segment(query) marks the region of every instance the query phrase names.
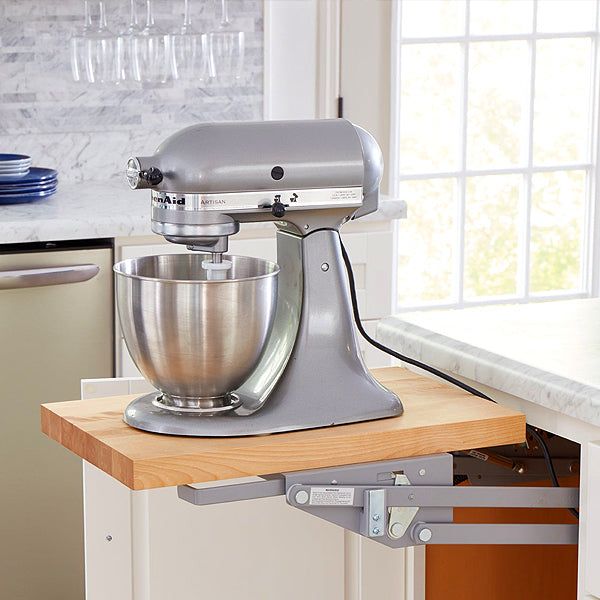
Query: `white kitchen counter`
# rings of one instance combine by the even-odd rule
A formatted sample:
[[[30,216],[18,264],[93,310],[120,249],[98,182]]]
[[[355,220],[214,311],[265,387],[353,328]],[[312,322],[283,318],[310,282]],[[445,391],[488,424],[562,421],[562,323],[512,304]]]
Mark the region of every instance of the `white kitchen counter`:
[[[25,242],[99,238],[110,238],[130,236],[142,236],[151,235],[149,191],[131,191],[124,180],[110,180],[106,182],[60,183],[57,194],[47,199],[28,204],[0,206],[0,244]],[[382,196],[379,211],[360,220],[388,220],[406,217],[406,203]],[[260,226],[264,227],[264,223],[244,225],[245,227]]]
[[[600,426],[600,299],[584,299],[541,303],[401,314],[384,319],[378,326],[378,339],[400,352],[441,369],[594,425]]]

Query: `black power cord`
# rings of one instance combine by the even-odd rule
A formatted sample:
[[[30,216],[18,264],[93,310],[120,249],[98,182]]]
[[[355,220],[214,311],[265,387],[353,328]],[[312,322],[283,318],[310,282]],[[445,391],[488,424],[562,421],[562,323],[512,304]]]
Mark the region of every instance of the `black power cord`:
[[[486,400],[496,403],[494,400],[479,390],[429,365],[395,351],[377,341],[368,334],[362,324],[359,311],[354,276],[351,263],[345,247],[340,237],[341,250],[347,273],[354,320],[358,330],[365,340],[378,349],[397,359],[426,371],[471,394]],[[526,432],[533,437],[539,445],[552,483],[554,487],[561,487],[558,479],[546,440],[532,425],[526,424]],[[574,517],[579,518],[578,510],[569,507],[569,511]]]

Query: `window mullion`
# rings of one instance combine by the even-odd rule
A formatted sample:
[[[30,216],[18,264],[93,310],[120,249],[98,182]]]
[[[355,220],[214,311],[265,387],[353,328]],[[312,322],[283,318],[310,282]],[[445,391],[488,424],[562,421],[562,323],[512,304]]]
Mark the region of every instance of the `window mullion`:
[[[449,35],[416,37],[409,37],[403,38],[403,44],[408,45],[418,44],[463,43],[467,41],[474,42],[492,42],[545,40],[590,38],[595,35],[595,31],[575,31],[573,32],[553,32],[514,34],[489,34],[462,36],[453,36]]]
[[[398,176],[398,181],[412,181],[434,179],[439,179],[458,178],[464,174],[467,178],[471,177],[505,175],[524,175],[530,172],[535,173],[551,173],[559,171],[588,170],[592,169],[595,163],[563,163],[565,164],[545,165],[541,165],[530,167],[517,167],[477,169],[471,169],[451,171],[440,171],[409,173]],[[528,126],[526,126],[524,135],[527,135]]]
[[[588,171],[586,179],[586,196],[584,219],[585,229],[583,237],[582,258],[582,287],[592,296],[600,296],[600,201],[598,194],[600,187],[600,168],[598,163],[600,142],[600,120],[599,116],[600,88],[600,3],[596,0],[596,34],[592,39],[592,66],[589,108],[590,112],[589,116],[590,132],[588,158],[595,167]]]
[[[466,197],[466,189],[467,183],[465,174],[467,165],[467,142],[468,108],[469,66],[469,56],[470,44],[469,40],[470,30],[470,0],[466,0],[465,13],[465,40],[462,44],[463,58],[462,88],[460,106],[460,131],[459,135],[460,151],[460,161],[459,174],[457,180],[456,249],[454,284],[455,288],[454,293],[458,306],[462,306],[464,298],[465,250]]]
[[[530,59],[530,74],[526,138],[526,159],[527,169],[524,175],[520,223],[518,267],[518,274],[517,289],[520,296],[527,299],[530,294],[531,217],[532,201],[533,155],[535,96],[536,64],[536,43],[535,38],[529,41]],[[534,0],[533,9],[533,33],[537,32],[537,15],[538,1]]]
[[[391,31],[392,35],[391,42],[392,47],[391,58],[391,90],[390,123],[391,127],[390,138],[390,151],[391,163],[388,178],[388,192],[396,197],[399,197],[400,177],[401,170],[400,165],[400,114],[401,92],[401,65],[402,43],[402,2],[394,2],[392,5],[392,27]]]

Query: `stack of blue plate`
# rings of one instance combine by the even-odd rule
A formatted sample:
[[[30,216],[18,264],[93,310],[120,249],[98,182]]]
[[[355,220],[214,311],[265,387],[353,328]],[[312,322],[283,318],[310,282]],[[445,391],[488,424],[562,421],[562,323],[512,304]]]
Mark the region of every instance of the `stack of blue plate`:
[[[30,202],[50,196],[56,192],[57,186],[57,171],[52,169],[35,167],[30,167],[30,158],[24,155],[6,154],[0,154],[0,205]]]

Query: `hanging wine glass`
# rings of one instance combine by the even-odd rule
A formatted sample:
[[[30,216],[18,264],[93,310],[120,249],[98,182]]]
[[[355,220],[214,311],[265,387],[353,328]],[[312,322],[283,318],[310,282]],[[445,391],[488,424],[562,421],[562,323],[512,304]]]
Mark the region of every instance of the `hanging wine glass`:
[[[91,32],[87,40],[88,55],[87,66],[87,76],[89,82],[96,83],[105,83],[117,81],[116,61],[117,39],[115,35],[108,29],[106,14],[106,5],[104,1],[99,0],[99,19],[98,28]]]
[[[120,32],[117,41],[117,76],[120,81],[134,80],[136,71],[135,66],[135,61],[134,44],[135,36],[141,32],[141,28],[138,24],[135,4],[135,0],[130,0],[130,14],[129,23],[126,29]]]
[[[174,79],[204,81],[207,76],[208,68],[208,57],[207,36],[197,31],[192,25],[190,14],[189,0],[184,0],[184,20],[180,29],[171,36],[171,70]]]
[[[210,75],[223,85],[233,85],[239,83],[243,74],[245,43],[245,37],[244,32],[235,30],[229,20],[227,0],[221,0],[221,19],[219,30],[211,32],[208,37],[209,53],[209,65]]]
[[[154,22],[152,0],[147,0],[146,22],[145,26],[140,33],[135,35],[133,39],[134,61],[134,80],[151,83],[163,83],[167,81],[170,73],[169,64],[169,36],[162,31]]]
[[[92,22],[88,0],[84,0],[84,25],[81,32],[72,36],[70,42],[70,47],[71,67],[73,79],[78,82],[87,80],[88,43],[88,39],[92,30]]]

